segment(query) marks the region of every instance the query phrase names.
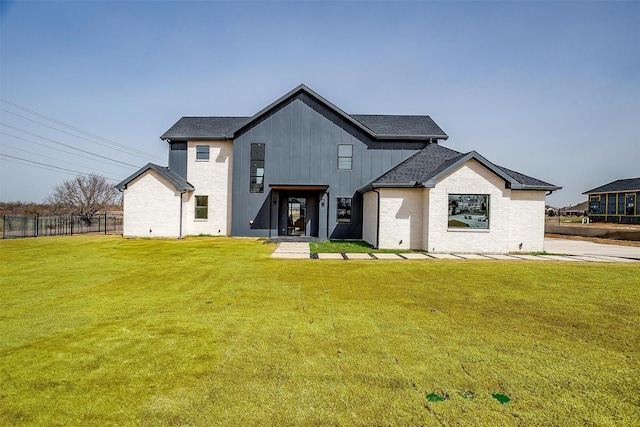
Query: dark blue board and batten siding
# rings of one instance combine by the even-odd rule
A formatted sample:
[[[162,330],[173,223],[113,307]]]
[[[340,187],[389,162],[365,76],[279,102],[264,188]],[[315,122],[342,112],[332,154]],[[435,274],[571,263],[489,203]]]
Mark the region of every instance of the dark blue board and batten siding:
[[[350,123],[308,95],[302,93],[281,104],[237,133],[233,145],[232,235],[263,237],[278,235],[280,197],[287,196],[280,191],[271,189],[269,185],[320,185],[329,186],[324,204],[320,203],[318,215],[318,234],[319,238],[358,239],[362,237],[362,197],[356,191],[427,145],[426,141],[374,141]],[[251,143],[265,143],[265,184],[263,193],[249,193],[250,159]],[[351,224],[337,223],[337,197],[353,197]],[[337,170],[338,144],[353,144],[353,164],[351,170]]]

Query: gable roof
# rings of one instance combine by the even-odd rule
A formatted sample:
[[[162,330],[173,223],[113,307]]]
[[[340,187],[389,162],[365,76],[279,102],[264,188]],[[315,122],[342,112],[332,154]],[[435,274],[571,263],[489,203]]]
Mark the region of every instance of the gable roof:
[[[386,140],[422,140],[439,139],[446,140],[449,136],[428,116],[378,115],[349,115],[333,104],[306,86],[301,84],[250,117],[183,117],[160,137],[164,140],[179,139],[233,139],[244,129],[298,95],[305,94],[312,98],[373,139]]]
[[[475,160],[504,180],[506,187],[517,190],[535,190],[554,191],[561,188],[529,176],[495,165],[475,151],[464,154],[432,143],[392,169],[376,179],[359,191],[370,191],[375,188],[387,187],[391,188],[412,187],[433,188],[438,180],[471,159]]]
[[[163,167],[152,163],[149,163],[127,178],[119,183],[115,187],[120,191],[124,190],[130,182],[134,180],[150,169],[153,170],[166,179],[173,185],[176,190],[181,191],[193,191],[194,187],[190,184],[182,177],[171,170],[167,167]]]
[[[582,193],[582,194],[603,193],[612,192],[635,191],[640,190],[640,178],[631,178],[629,179],[623,179],[614,181],[604,185]]]

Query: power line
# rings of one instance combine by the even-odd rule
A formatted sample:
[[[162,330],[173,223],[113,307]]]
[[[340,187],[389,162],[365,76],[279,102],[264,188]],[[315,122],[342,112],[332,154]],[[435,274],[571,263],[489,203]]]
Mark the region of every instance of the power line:
[[[82,134],[99,140],[131,151],[135,151],[139,153],[159,159],[162,157],[136,149],[135,149],[108,139],[104,138],[81,129],[32,110],[0,97],[0,101],[1,101],[16,108],[57,124],[64,127],[75,131]]]
[[[0,156],[18,160],[25,162],[31,163],[42,166],[55,169],[62,171],[74,173],[84,175],[91,175],[91,173],[77,171],[69,169],[56,166],[34,161],[13,156],[2,153],[0,153]],[[111,178],[104,178],[112,181],[119,182],[119,180]]]
[[[0,131],[0,134],[6,135],[20,140],[34,144],[63,153],[69,154],[75,156],[91,160],[96,162],[100,162],[110,166],[114,166],[127,169],[130,169],[130,166],[125,166],[114,163],[120,161],[111,160],[108,162],[104,160],[95,159],[90,157],[64,150],[48,146],[48,145],[17,136],[15,135]]]
[[[97,145],[111,149],[131,155],[139,157],[147,158],[151,156],[155,158],[160,158],[157,156],[153,155],[142,152],[144,154],[137,154],[131,151],[140,151],[135,149],[127,149],[127,151],[121,149],[115,148],[109,145],[90,140],[90,139],[79,136],[69,132],[65,131],[35,120],[29,118],[15,113],[5,109],[0,109],[2,111],[32,122],[71,136],[75,138],[81,139]]]
[[[27,153],[28,154],[39,156],[49,160],[52,160],[75,166],[85,167],[87,165],[82,165],[70,162],[56,158],[43,155],[43,154],[33,152],[19,148],[8,145],[5,144],[4,146],[11,149]],[[106,173],[102,171],[98,172],[104,173]],[[123,166],[118,166],[121,167],[125,167]]]
[[[0,122],[0,125],[34,136],[41,139],[45,140],[79,151],[104,159],[112,161],[126,165],[134,167],[138,167],[138,166],[103,156],[84,150],[77,148],[67,144],[62,143],[46,137],[18,128],[17,127]]]

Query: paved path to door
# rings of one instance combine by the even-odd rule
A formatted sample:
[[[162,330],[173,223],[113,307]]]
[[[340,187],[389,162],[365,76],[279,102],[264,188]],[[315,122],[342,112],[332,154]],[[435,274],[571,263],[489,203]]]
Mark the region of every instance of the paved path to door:
[[[343,254],[337,253],[325,253],[313,254],[313,259],[356,260],[431,260],[435,259],[458,260],[505,260],[516,261],[520,260],[541,261],[594,262],[640,262],[640,248],[612,245],[605,245],[582,241],[577,241],[562,239],[545,239],[545,252],[554,255],[540,254],[535,255],[527,254],[486,254],[450,253],[422,253],[418,252],[397,254],[391,253],[347,253]],[[312,258],[308,242],[281,242],[271,256],[275,258],[294,259],[307,259]]]

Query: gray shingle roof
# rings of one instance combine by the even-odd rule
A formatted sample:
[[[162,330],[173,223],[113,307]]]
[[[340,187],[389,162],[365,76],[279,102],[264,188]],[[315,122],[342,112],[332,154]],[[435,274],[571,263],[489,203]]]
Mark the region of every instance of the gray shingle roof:
[[[350,116],[360,122],[378,136],[385,135],[429,136],[433,137],[437,136],[441,138],[447,137],[443,130],[428,116],[404,115],[369,115],[351,114]]]
[[[553,191],[561,188],[529,176],[495,165],[474,151],[464,154],[432,143],[397,166],[373,181],[361,190],[368,191],[374,188],[381,187],[433,187],[438,179],[470,159],[474,159],[505,180],[512,189],[537,190]]]
[[[173,139],[179,140],[188,139],[225,139],[228,132],[232,129],[248,120],[250,117],[183,117],[161,136],[162,140]]]
[[[604,185],[585,192],[582,194],[601,193],[611,192],[634,191],[640,191],[640,178],[631,178],[629,179],[623,179],[614,181]]]
[[[374,186],[378,185],[399,184],[421,183],[427,180],[452,160],[464,155],[458,152],[436,144],[429,144],[426,147],[373,181]]]
[[[190,184],[182,177],[171,170],[167,167],[160,166],[152,163],[149,163],[115,186],[118,190],[124,190],[129,183],[141,175],[149,169],[153,170],[172,183],[176,190],[181,191],[193,191],[194,187]]]
[[[426,140],[430,138],[439,139],[448,139],[446,133],[428,116],[400,115],[349,115],[304,85],[301,84],[251,117],[183,117],[160,137],[164,140],[209,139],[234,139],[234,134],[294,97],[303,93],[315,99],[322,104],[375,139],[414,139]]]

